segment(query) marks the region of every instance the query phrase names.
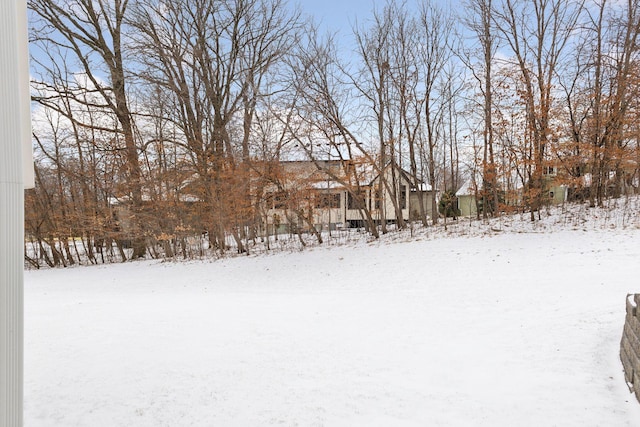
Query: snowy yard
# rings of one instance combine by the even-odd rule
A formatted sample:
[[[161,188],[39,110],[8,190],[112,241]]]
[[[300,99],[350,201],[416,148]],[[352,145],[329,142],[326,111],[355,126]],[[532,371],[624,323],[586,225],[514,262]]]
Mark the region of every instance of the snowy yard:
[[[522,233],[420,240],[407,243],[362,243],[335,248],[206,262],[164,263],[153,261],[106,266],[26,272],[25,426],[555,426],[637,426],[640,422],[640,406],[625,386],[618,355],[627,292],[640,292],[640,228],[629,229]]]

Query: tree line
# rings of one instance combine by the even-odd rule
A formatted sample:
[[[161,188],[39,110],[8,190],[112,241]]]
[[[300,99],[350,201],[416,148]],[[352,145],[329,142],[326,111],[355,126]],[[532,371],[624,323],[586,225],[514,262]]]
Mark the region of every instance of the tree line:
[[[314,227],[300,200],[310,197],[307,190],[288,188],[284,161],[307,160],[321,168],[324,160],[337,160],[340,168],[325,170],[363,210],[368,232],[377,237],[391,220],[401,229],[411,221],[436,225],[439,215],[428,216],[422,200],[415,218],[404,218],[398,197],[391,197],[395,209],[376,223],[365,205],[357,165],[364,165],[382,177],[379,190],[396,196],[400,171],[418,188],[426,183],[439,192],[453,194],[468,180],[475,193],[478,215],[487,218],[512,208],[536,217],[547,200],[549,170],[568,190],[570,198],[598,206],[608,198],[637,191],[639,178],[638,111],[638,42],[640,6],[636,0],[462,0],[454,12],[431,0],[410,3],[390,0],[353,24],[351,34],[324,32],[296,6],[283,0],[29,0],[36,185],[26,196],[27,260],[35,266],[97,263],[143,257],[187,257],[249,251],[257,239],[271,238],[263,225],[275,192],[300,222]],[[437,212],[436,199],[432,198],[431,212]]]

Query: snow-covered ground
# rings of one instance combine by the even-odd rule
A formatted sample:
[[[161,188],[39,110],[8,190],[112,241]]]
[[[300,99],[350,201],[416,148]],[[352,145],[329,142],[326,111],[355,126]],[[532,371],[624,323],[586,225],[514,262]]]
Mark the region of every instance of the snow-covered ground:
[[[447,239],[424,232],[409,242],[358,242],[337,247],[220,260],[176,263],[149,261],[113,265],[26,272],[25,426],[583,426],[640,426],[640,405],[626,388],[618,355],[627,293],[640,292],[640,227],[633,223],[586,222],[568,215],[533,224],[502,219],[480,232],[464,234],[465,222]]]

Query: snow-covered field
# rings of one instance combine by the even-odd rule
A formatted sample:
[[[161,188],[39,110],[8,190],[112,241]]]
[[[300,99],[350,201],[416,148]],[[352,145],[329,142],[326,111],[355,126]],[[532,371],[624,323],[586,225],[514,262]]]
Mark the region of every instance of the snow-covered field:
[[[640,425],[640,405],[627,390],[618,356],[627,292],[640,292],[640,226],[589,226],[565,218],[560,231],[550,232],[560,221],[549,221],[514,232],[512,223],[495,223],[490,233],[457,234],[446,239],[423,235],[410,242],[362,242],[326,249],[208,261],[173,263],[150,261],[114,265],[26,272],[25,426],[631,426]]]

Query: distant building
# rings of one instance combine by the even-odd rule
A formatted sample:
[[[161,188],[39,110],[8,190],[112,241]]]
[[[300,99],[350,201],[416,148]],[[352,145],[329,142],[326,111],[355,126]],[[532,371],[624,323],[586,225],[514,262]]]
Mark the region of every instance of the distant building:
[[[396,222],[396,214],[393,201],[395,197],[404,220],[415,219],[419,216],[421,198],[426,215],[431,217],[431,201],[434,196],[431,187],[421,182],[416,186],[408,172],[398,168],[394,169],[389,165],[379,174],[371,165],[339,160],[323,161],[299,161],[281,162],[279,176],[266,189],[264,200],[267,221],[269,228],[281,231],[287,230],[294,226],[308,227],[310,222],[318,230],[334,229],[346,227],[362,227],[366,220],[362,209],[368,209],[374,222],[379,223],[383,220],[389,223]],[[304,215],[309,221],[302,221],[299,215]]]

